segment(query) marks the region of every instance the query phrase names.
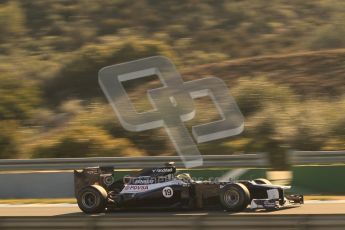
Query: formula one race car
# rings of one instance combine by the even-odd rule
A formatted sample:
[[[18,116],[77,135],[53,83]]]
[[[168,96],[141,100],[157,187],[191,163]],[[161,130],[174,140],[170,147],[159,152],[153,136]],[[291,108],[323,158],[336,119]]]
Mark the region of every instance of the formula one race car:
[[[114,171],[113,167],[102,167],[86,168],[81,171],[74,171],[75,185],[75,193],[79,208],[84,212],[89,214],[100,213],[106,211],[128,209],[186,209],[221,209],[232,212],[239,212],[245,210],[249,204],[251,209],[265,209],[272,210],[303,203],[303,195],[285,195],[284,190],[289,189],[289,186],[284,186],[272,185],[269,181],[265,179],[230,181],[226,182],[212,181],[194,181],[188,174],[184,173],[178,174],[173,163],[169,163],[164,167],[148,169],[144,169],[128,177],[118,180],[114,179]]]

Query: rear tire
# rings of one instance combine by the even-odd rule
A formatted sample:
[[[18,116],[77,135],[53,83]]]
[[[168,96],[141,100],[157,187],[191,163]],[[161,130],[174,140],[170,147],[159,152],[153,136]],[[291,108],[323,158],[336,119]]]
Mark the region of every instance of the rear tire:
[[[105,208],[106,208],[107,198],[107,194],[106,190],[102,187],[98,185],[91,185],[93,186],[88,186],[82,189],[79,193],[77,197],[77,202],[80,209],[85,213],[90,214],[94,214],[104,212]]]
[[[257,178],[259,179],[255,179],[254,182],[257,184],[262,184],[271,185],[272,184],[269,180],[262,178]]]
[[[221,189],[220,194],[220,201],[222,206],[226,211],[235,212],[239,212],[245,210],[248,205],[250,201],[250,195],[249,191],[245,185],[238,183],[233,183],[235,184],[230,184],[226,185]]]

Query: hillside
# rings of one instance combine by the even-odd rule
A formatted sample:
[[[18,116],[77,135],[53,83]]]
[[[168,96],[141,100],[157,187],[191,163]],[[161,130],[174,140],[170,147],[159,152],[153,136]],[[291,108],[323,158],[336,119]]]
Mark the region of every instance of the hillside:
[[[63,0],[38,0],[32,1],[10,0],[0,0],[0,158],[162,155],[176,154],[164,130],[160,129],[137,133],[127,132],[120,126],[115,115],[107,103],[98,83],[97,74],[102,67],[156,55],[164,55],[173,61],[186,81],[212,75],[222,78],[228,85],[246,119],[245,132],[236,137],[199,145],[203,154],[211,154],[262,151],[280,152],[285,147],[309,150],[326,150],[345,149],[345,23],[345,2],[341,0],[279,0],[268,3],[264,0],[227,1],[223,0],[180,0],[172,1],[150,0],[98,0],[94,1],[84,0],[67,1]],[[137,82],[129,82],[124,84],[138,112],[153,108],[145,96],[146,91],[161,85],[154,76]],[[197,117],[187,123],[188,127],[217,119],[217,112],[209,97],[196,100]]]
[[[204,144],[199,146],[204,154],[209,154],[259,151],[271,149],[275,151],[281,144],[300,149],[308,150],[337,149],[345,148],[343,140],[344,136],[345,118],[341,111],[345,111],[344,87],[345,83],[345,50],[330,50],[324,51],[248,58],[228,61],[198,66],[182,70],[182,75],[185,81],[196,79],[206,76],[212,75],[222,78],[228,85],[246,118],[245,132],[237,137]],[[49,131],[42,134],[34,145],[35,156],[62,156],[59,152],[66,148],[78,148],[76,147],[46,145],[46,138],[56,143],[56,138],[63,138],[67,135],[69,141],[78,142],[79,135],[87,135],[95,145],[96,149],[104,142],[113,147],[107,150],[102,149],[96,151],[100,154],[113,155],[116,151],[122,155],[154,155],[161,154],[170,155],[175,153],[164,130],[160,129],[136,133],[128,132],[121,127],[109,105],[105,103],[104,97],[102,93],[97,94],[91,93],[86,101],[101,100],[89,106],[73,105],[67,112],[71,117]],[[146,97],[146,90],[161,86],[156,77],[148,80],[125,85],[136,109],[141,112],[153,108]],[[189,128],[194,125],[212,121],[219,117],[210,99],[205,98],[196,100],[196,118],[186,124]],[[76,157],[86,155],[94,156],[95,152],[88,150],[85,142],[82,146],[83,151],[74,151]],[[82,77],[77,81],[85,87],[97,84],[96,75],[93,81],[82,82]],[[120,149],[114,144],[112,140],[121,141]]]

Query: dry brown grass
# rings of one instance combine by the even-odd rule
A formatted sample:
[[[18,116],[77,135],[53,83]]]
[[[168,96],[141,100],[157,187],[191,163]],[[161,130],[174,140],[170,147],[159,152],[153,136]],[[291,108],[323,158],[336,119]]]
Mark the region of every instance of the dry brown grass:
[[[222,78],[227,83],[230,88],[235,84],[240,77],[251,77],[264,76],[276,83],[285,84],[291,87],[297,94],[310,97],[315,96],[331,96],[343,94],[345,91],[345,49],[338,49],[336,50],[329,50],[313,52],[306,52],[281,55],[263,56],[225,61],[224,62],[202,65],[187,69],[182,72],[182,75],[185,80],[191,80],[211,75]]]

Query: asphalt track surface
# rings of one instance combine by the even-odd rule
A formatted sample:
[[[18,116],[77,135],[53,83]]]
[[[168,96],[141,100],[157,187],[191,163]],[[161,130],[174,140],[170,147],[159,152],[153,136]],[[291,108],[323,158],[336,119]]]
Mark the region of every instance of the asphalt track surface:
[[[204,210],[200,211],[179,211],[181,212],[173,211],[119,211],[102,214],[98,214],[101,216],[128,217],[147,217],[158,216],[162,217],[177,216],[185,216],[226,215],[268,215],[305,215],[328,214],[345,214],[345,201],[328,202],[318,201],[314,202],[309,202],[300,206],[273,211],[267,211],[261,210],[253,211],[249,210],[239,213],[229,213],[221,211],[208,211]],[[35,204],[31,205],[0,205],[0,216],[51,216],[74,216],[76,217],[85,216],[85,214],[81,212],[77,206],[72,204],[53,204],[49,205],[41,204]]]

